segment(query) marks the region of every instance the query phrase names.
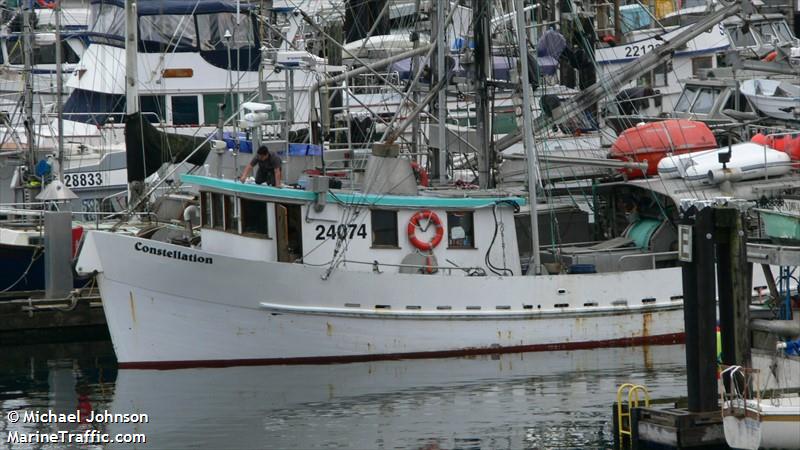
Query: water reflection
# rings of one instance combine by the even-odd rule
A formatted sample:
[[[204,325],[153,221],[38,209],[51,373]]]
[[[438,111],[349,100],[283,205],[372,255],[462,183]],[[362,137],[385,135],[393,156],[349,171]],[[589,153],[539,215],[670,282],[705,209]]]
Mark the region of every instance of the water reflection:
[[[503,448],[610,447],[611,407],[617,385],[631,381],[647,385],[655,396],[673,396],[685,394],[683,346],[654,347],[518,354],[464,358],[360,363],[337,365],[244,367],[166,371],[122,370],[116,372],[102,348],[82,349],[71,358],[16,359],[0,379],[0,405],[3,410],[49,408],[70,411],[88,406],[117,413],[147,413],[151,422],[137,425],[105,424],[108,433],[138,432],[147,434],[146,448],[331,448],[498,449]]]

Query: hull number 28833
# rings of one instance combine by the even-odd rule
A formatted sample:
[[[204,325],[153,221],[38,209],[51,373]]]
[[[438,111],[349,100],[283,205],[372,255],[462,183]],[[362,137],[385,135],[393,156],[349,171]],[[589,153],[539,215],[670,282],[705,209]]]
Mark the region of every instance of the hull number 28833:
[[[81,187],[86,187],[99,186],[103,185],[103,178],[101,172],[80,172],[78,173],[68,173],[64,174],[64,182],[67,187],[72,187],[76,188]]]
[[[347,224],[333,225],[334,224],[328,226],[318,225],[314,228],[317,233],[315,240],[337,239],[337,237],[341,239],[352,239],[356,238],[366,239],[367,235],[365,224]]]

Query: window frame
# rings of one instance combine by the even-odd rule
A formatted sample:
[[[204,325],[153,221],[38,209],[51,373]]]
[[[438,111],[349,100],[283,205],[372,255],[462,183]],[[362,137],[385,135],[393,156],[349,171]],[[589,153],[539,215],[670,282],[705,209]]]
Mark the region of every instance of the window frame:
[[[225,231],[225,222],[224,201],[225,194],[213,192],[211,194],[211,229],[221,231]],[[219,219],[219,225],[217,222],[217,216]]]
[[[400,231],[398,210],[392,209],[370,209],[370,248],[375,249],[400,249],[400,241],[399,237]],[[394,237],[394,244],[388,243],[376,243],[376,229],[374,219],[376,213],[391,213],[394,217],[395,230]]]
[[[200,219],[201,228],[212,229],[212,221],[213,213],[212,209],[211,192],[207,191],[200,191],[200,209],[201,221]],[[208,212],[205,210],[208,209]]]
[[[455,210],[451,211],[446,211],[447,247],[448,250],[452,249],[455,250],[476,250],[477,248],[475,241],[475,228],[474,211],[468,210]],[[470,223],[469,231],[467,232],[464,239],[468,241],[470,245],[453,245],[451,235],[452,229],[454,228],[451,224],[451,217],[459,214],[468,215]]]
[[[223,205],[224,211],[223,215],[224,227],[225,232],[236,234],[240,234],[240,230],[241,214],[239,204],[239,197],[234,195],[223,195]]]
[[[173,126],[190,126],[195,127],[202,126],[203,117],[201,115],[200,106],[200,100],[197,95],[168,95],[169,115],[169,123]],[[183,100],[184,99],[194,99],[194,104],[195,108],[194,113],[196,116],[196,121],[192,123],[186,122],[176,123],[175,118],[175,99]]]
[[[240,202],[239,207],[239,221],[240,235],[248,237],[271,240],[269,221],[270,223],[270,216],[269,211],[271,203],[266,201],[252,199],[245,197],[239,197]],[[262,204],[264,208],[265,220],[264,219],[265,233],[245,231],[245,227],[247,222],[245,212],[245,202]]]

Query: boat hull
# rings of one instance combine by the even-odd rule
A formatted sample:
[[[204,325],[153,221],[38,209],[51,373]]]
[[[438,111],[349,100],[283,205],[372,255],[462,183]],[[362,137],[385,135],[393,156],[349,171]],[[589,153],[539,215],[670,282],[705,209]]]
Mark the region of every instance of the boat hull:
[[[109,328],[121,368],[154,368],[356,361],[541,350],[569,349],[680,342],[683,331],[682,302],[675,297],[680,293],[680,268],[633,272],[533,277],[492,277],[430,276],[336,270],[326,279],[325,269],[294,264],[259,262],[221,256],[147,240],[101,232],[89,232],[77,264],[79,272],[96,272]],[[156,256],[146,251],[156,246],[171,257]],[[481,311],[470,305],[482,305]]]
[[[800,448],[800,398],[796,397],[774,399],[763,399],[757,402],[749,400],[746,408],[738,407],[726,411],[723,415],[723,424],[726,440],[729,446],[738,449],[750,449],[755,450],[760,448],[783,449],[795,449]]]

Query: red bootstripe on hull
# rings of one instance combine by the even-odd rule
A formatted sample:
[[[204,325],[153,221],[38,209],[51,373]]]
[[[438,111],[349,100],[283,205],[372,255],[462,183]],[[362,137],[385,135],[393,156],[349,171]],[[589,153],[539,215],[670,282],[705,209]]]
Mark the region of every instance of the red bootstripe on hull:
[[[663,335],[627,338],[597,341],[571,342],[552,344],[526,345],[490,348],[470,348],[454,350],[405,353],[353,355],[341,356],[252,359],[208,360],[174,361],[123,362],[118,364],[120,369],[157,369],[162,370],[188,368],[201,368],[243,366],[278,365],[322,364],[377,361],[384,360],[422,359],[490,354],[571,350],[616,347],[638,346],[646,344],[655,345],[666,345],[684,343],[685,333],[674,333]]]

